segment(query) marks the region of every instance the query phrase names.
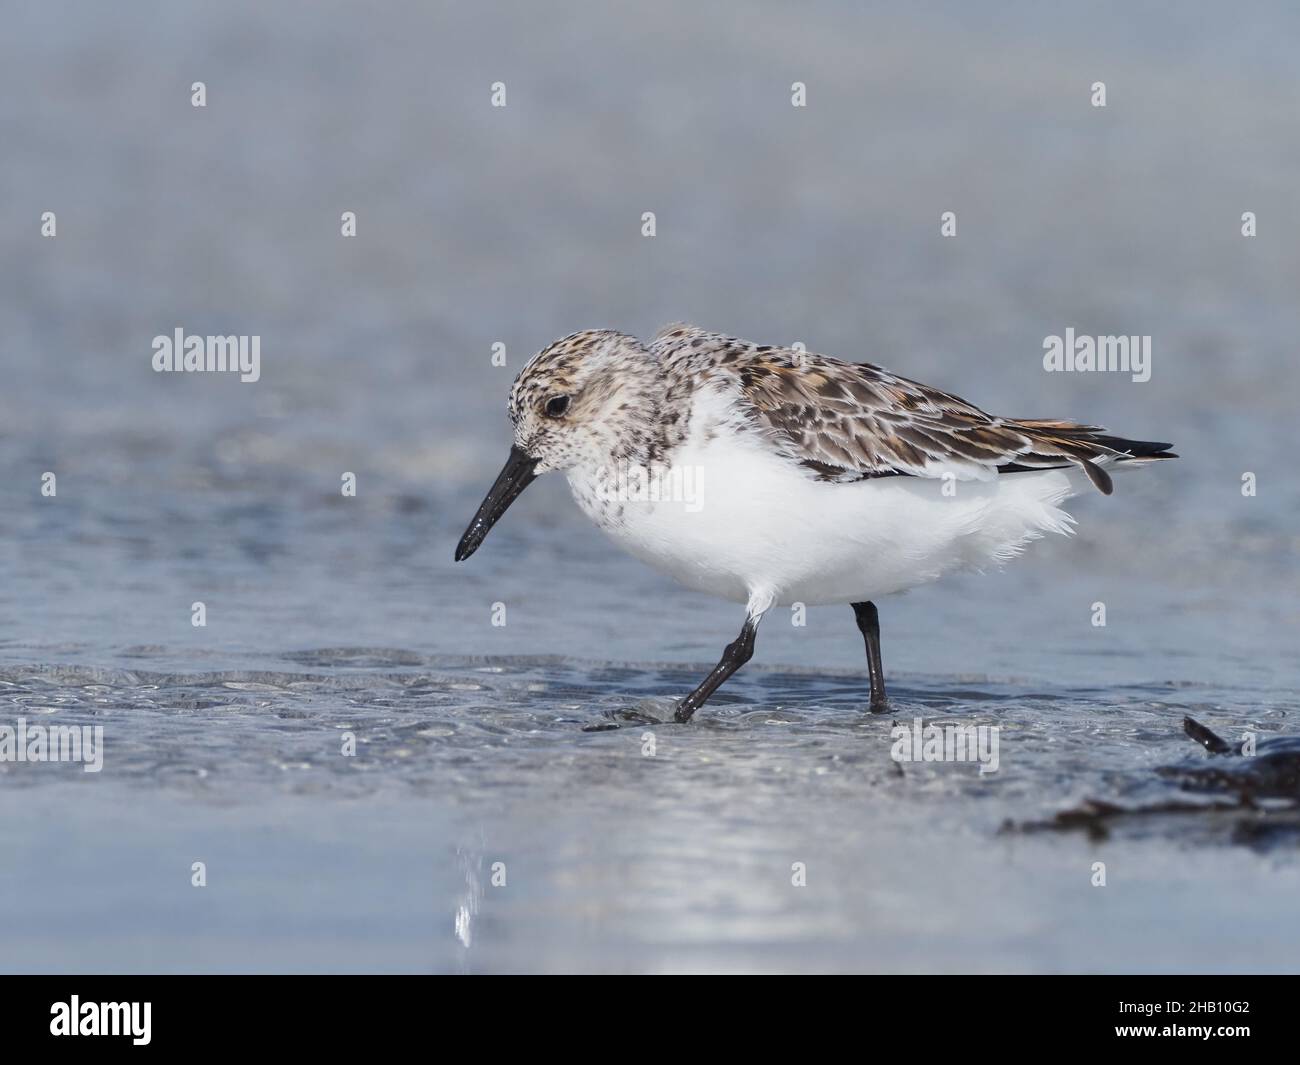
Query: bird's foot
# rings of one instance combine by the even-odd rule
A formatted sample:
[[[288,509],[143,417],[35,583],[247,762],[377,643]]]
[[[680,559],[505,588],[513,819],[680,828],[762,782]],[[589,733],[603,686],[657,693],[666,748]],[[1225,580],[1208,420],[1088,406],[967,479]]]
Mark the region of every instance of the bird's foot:
[[[646,725],[658,725],[666,723],[635,709],[604,710],[601,715],[607,720],[597,723],[583,726],[582,731],[589,732],[600,732],[616,730],[627,726]]]
[[[887,698],[881,696],[878,698],[873,698],[870,703],[868,709],[871,714],[884,714],[890,712],[891,706]]]

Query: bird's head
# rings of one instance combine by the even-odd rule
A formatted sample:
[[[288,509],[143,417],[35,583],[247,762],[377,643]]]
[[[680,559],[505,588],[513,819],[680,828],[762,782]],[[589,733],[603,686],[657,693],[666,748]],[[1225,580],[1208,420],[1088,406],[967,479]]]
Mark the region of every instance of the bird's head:
[[[470,557],[517,496],[538,476],[549,471],[564,471],[580,466],[598,466],[630,461],[650,434],[657,415],[661,379],[658,361],[636,338],[611,330],[584,330],[554,342],[535,355],[516,377],[507,406],[514,429],[514,443],[505,465],[456,548],[456,561]]]

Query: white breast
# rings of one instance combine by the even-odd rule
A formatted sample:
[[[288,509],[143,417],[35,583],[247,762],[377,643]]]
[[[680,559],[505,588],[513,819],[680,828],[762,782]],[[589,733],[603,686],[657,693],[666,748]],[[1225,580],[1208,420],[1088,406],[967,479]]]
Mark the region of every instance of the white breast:
[[[658,476],[583,469],[569,471],[570,486],[582,510],[633,555],[691,587],[740,602],[772,600],[770,605],[846,603],[873,599],[931,581],[958,569],[981,568],[1007,560],[1046,531],[1068,533],[1073,520],[1057,506],[1087,482],[1067,469],[1001,475],[987,482],[889,476],[848,484],[820,482],[770,448],[763,439],[727,428],[706,396],[692,413],[692,437],[672,453],[672,464]]]

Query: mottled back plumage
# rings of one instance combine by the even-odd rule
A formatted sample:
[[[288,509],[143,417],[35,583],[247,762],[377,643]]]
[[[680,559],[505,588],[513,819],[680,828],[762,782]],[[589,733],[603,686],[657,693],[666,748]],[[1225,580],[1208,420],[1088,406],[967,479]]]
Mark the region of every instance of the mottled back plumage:
[[[1125,440],[1105,435],[1101,428],[1062,421],[1015,419],[992,416],[957,397],[867,363],[848,363],[832,357],[781,347],[763,346],[685,325],[672,325],[660,331],[650,346],[670,378],[697,377],[702,369],[733,381],[757,424],[778,449],[820,481],[849,482],[884,476],[936,477],[949,472],[961,479],[983,479],[1003,473],[1077,465],[1099,489],[1109,495],[1112,481],[1096,460],[1169,457],[1168,444]]]

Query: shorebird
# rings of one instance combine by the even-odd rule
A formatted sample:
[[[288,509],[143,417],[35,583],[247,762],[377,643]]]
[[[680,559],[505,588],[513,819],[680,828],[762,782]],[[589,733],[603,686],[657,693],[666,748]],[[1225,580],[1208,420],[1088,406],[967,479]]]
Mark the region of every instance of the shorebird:
[[[752,654],[760,619],[773,606],[850,604],[865,643],[872,713],[887,710],[876,599],[962,571],[1004,563],[1046,532],[1069,534],[1075,520],[1058,505],[1089,487],[1111,494],[1111,470],[1174,457],[1169,444],[1120,438],[1089,424],[992,416],[959,398],[873,365],[748,341],[678,323],[662,329],[649,344],[614,330],[584,330],[553,342],[530,360],[514,382],[507,406],[515,435],[508,459],[456,548],[457,562],[471,556],[520,492],[544,472],[565,472],[577,503],[590,519],[632,554],[690,587],[746,604],[744,625],[711,673],[675,707],[675,721],[686,722]],[[698,498],[679,490],[689,473]]]

